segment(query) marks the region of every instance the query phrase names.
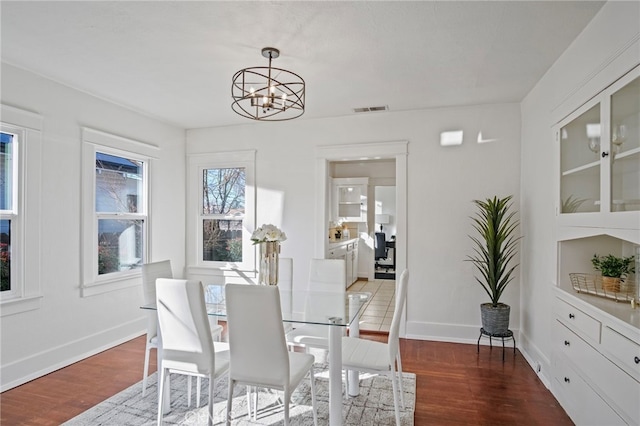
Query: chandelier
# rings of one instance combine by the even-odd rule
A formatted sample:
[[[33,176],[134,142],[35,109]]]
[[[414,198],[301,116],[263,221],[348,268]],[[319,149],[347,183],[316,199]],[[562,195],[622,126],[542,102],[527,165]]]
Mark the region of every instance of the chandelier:
[[[273,68],[271,64],[272,60],[278,58],[280,54],[278,49],[266,46],[262,51],[262,56],[269,59],[269,67],[254,67],[242,69],[234,74],[231,87],[233,101],[232,106],[233,111],[240,115],[251,119],[265,121],[283,121],[296,118],[304,114],[305,94],[305,81],[298,75],[285,69]]]

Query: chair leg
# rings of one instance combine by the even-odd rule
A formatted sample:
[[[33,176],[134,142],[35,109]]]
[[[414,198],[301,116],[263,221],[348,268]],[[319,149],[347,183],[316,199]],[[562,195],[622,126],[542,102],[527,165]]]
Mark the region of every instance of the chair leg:
[[[392,387],[394,398],[394,406],[395,410],[396,426],[400,426],[400,415],[399,408],[398,393],[398,389],[396,373],[393,370],[391,375],[392,379]]]
[[[288,426],[289,424],[289,413],[290,399],[290,395],[288,387],[286,387],[284,391],[284,426]]]
[[[166,369],[162,369],[160,373],[159,379],[158,402],[158,412],[157,425],[160,426],[162,425],[163,416],[163,412],[164,406],[163,408],[164,396],[165,388],[167,383],[168,373]]]
[[[400,351],[398,351],[397,356],[397,372],[399,380],[400,399],[403,410],[405,407],[403,389],[402,365],[401,360]]]
[[[142,388],[143,386],[142,392],[142,396],[144,397],[146,393],[147,383],[149,364],[149,360],[150,354],[151,349],[147,343],[147,345],[145,349],[145,355],[144,366],[143,375]]]
[[[311,389],[312,407],[313,414],[314,426],[318,426],[317,413],[316,390],[315,387],[315,373],[313,367],[314,366],[311,366],[310,371],[310,385]]]
[[[254,409],[253,413],[254,421],[257,421],[257,417],[258,401],[258,386],[254,386],[254,390],[253,403]]]
[[[349,370],[344,369],[345,375],[345,399],[348,399],[349,397]]]
[[[252,398],[251,400],[252,394],[252,390],[251,386],[247,385],[246,389],[247,395],[246,394],[247,402],[247,410],[248,410],[247,414],[249,419],[251,419],[252,415]]]
[[[201,377],[198,376],[196,379],[196,407],[198,408],[200,407],[201,393]]]
[[[192,393],[192,378],[189,374],[187,377],[187,406],[190,407],[191,405],[192,397],[191,399]]]
[[[229,384],[227,401],[226,420],[226,425],[229,426],[231,425],[231,414],[233,397],[233,393],[235,382],[235,381],[230,378],[229,379]]]
[[[213,426],[213,415],[214,401],[214,397],[215,381],[212,373],[209,377],[209,385],[208,389],[209,389],[208,412],[208,419],[207,426]],[[199,394],[198,396],[198,403],[199,401]],[[198,376],[198,382],[200,379]]]

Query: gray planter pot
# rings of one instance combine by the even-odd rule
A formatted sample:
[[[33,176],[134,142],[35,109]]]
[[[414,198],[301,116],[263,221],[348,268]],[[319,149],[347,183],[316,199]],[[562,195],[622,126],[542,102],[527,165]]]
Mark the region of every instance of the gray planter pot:
[[[484,303],[480,305],[481,309],[481,314],[482,326],[486,333],[494,335],[506,334],[509,329],[510,306],[506,304],[500,303],[495,307],[490,303]]]

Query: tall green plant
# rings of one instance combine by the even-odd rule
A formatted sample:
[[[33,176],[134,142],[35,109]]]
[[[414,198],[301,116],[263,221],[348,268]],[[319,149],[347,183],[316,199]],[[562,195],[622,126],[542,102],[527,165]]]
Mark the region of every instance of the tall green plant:
[[[484,200],[473,200],[478,208],[476,215],[472,217],[474,229],[478,232],[479,236],[469,236],[474,243],[474,255],[467,256],[467,260],[472,262],[480,273],[481,277],[475,276],[476,281],[480,284],[491,299],[493,306],[497,306],[504,290],[513,278],[513,273],[518,264],[510,266],[512,259],[516,256],[519,237],[514,234],[519,222],[515,217],[516,212],[511,210],[512,195],[502,198],[495,197]]]

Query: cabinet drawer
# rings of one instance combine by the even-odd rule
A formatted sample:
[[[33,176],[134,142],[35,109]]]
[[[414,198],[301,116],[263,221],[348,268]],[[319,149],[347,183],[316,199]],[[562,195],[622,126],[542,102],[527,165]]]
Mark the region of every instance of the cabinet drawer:
[[[635,379],[640,381],[640,344],[630,339],[607,326],[602,329],[602,346],[605,351],[615,359],[618,365]]]
[[[623,420],[582,378],[571,366],[571,364],[564,356],[560,355],[555,358],[554,367],[554,376],[556,392],[558,398],[567,412],[575,423],[581,425],[591,425],[595,426],[610,425],[623,425],[627,424]]]
[[[600,343],[601,322],[597,320],[570,304],[560,299],[556,299],[554,306],[554,312],[557,318],[564,324],[571,329],[578,332],[587,339],[595,343]]]
[[[622,417],[632,424],[640,424],[640,411],[637,406],[640,399],[640,383],[600,353],[568,328],[557,321],[554,332],[554,346],[555,352],[570,362],[575,371],[579,372],[582,376]]]
[[[335,248],[329,250],[327,256],[327,258],[332,259],[344,259],[347,252],[346,247],[347,246],[343,246]]]

